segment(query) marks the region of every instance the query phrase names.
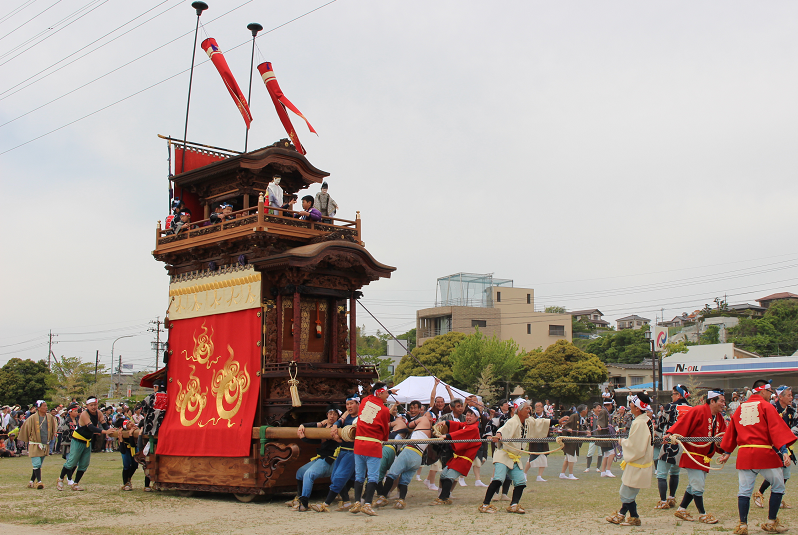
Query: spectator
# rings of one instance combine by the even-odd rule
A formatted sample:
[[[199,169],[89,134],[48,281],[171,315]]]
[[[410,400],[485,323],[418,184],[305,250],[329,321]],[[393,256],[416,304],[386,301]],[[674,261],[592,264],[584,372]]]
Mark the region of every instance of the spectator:
[[[287,211],[278,214],[287,217],[296,217],[290,212],[294,212],[294,206],[297,201],[297,196],[293,194],[289,194],[287,197],[287,201],[282,206],[282,208]]]
[[[9,430],[11,421],[11,407],[7,405],[2,407],[2,412],[0,416],[0,432],[4,432]]]
[[[321,214],[319,210],[313,207],[314,200],[312,196],[307,195],[302,198],[302,206],[303,210],[296,213],[300,216],[299,219],[304,220],[310,220],[316,222],[321,221]]]
[[[328,193],[328,184],[324,182],[319,193],[316,194],[314,206],[320,211],[320,214],[324,217],[334,217],[338,208],[337,204]],[[325,222],[330,222],[330,220],[325,220]]]
[[[79,408],[77,403],[71,403],[68,407],[58,431],[60,438],[60,449],[62,454],[62,458],[66,459],[68,455],[72,438],[72,434],[77,427]]]
[[[0,439],[0,457],[13,457],[14,455],[13,453],[6,448],[6,440]]]
[[[222,203],[215,207],[213,214],[212,212],[209,217],[209,222],[205,225],[212,225],[217,224],[223,221],[223,210],[226,203]]]
[[[179,219],[172,220],[172,234],[177,234],[182,231],[190,229],[191,212],[188,208],[184,208],[179,215]]]

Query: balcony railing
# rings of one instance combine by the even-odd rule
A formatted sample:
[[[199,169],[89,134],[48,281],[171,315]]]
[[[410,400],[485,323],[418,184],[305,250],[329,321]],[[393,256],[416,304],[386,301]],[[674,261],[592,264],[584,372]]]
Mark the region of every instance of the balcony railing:
[[[446,328],[440,329],[442,328],[421,328],[418,333],[418,338],[429,338],[437,336],[451,332],[451,329]]]
[[[264,207],[264,196],[260,194],[257,206],[233,212],[227,215],[223,221],[212,223],[209,219],[188,223],[177,234],[173,234],[171,229],[162,229],[159,220],[156,231],[156,253],[162,253],[214,243],[222,240],[238,238],[254,232],[262,232],[279,235],[300,240],[308,240],[336,233],[342,237],[350,237],[361,243],[361,221],[359,211],[354,221],[331,217],[325,217],[319,222],[297,219],[296,212],[282,208]]]

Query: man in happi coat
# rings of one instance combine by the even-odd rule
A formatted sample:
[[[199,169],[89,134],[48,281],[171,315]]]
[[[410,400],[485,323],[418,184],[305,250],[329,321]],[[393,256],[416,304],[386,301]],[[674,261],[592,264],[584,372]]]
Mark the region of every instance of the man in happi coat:
[[[798,424],[798,416],[795,409],[792,404],[793,398],[792,388],[790,386],[782,385],[776,388],[777,400],[772,403],[787,425],[791,429]],[[759,489],[754,495],[754,502],[757,507],[764,508],[764,499],[763,494],[771,484],[765,479]],[[785,484],[790,477],[791,466],[786,466],[782,467]],[[796,461],[796,457],[791,447],[789,447],[791,461],[794,465]],[[782,498],[781,505],[781,509],[790,508]]]
[[[753,395],[739,406],[732,416],[726,433],[720,445],[721,454],[718,461],[725,464],[735,447],[739,447],[736,464],[738,472],[738,500],[739,522],[734,532],[735,535],[748,535],[747,519],[757,474],[762,474],[771,484],[767,522],[761,525],[762,530],[769,533],[783,533],[788,529],[779,522],[777,517],[782,497],[785,490],[782,467],[791,465],[788,447],[796,442],[796,438],[773,406],[769,402],[771,386],[769,381],[757,380],[753,385]]]
[[[522,450],[513,442],[503,444],[502,448],[495,451],[493,456],[494,472],[492,480],[487,489],[483,504],[477,509],[482,513],[494,513],[498,511],[491,503],[493,496],[501,487],[508,474],[513,483],[514,487],[510,505],[506,510],[510,513],[524,514],[525,510],[518,505],[526,485],[526,480],[521,459]],[[522,398],[518,398],[513,403],[516,413],[496,433],[492,439],[495,444],[504,439],[512,439],[527,438],[530,433],[529,417],[531,409],[527,401]]]
[[[698,522],[709,524],[714,524],[719,521],[711,514],[707,514],[704,508],[703,497],[706,478],[711,460],[716,450],[716,445],[711,442],[683,442],[682,444],[686,452],[682,454],[679,464],[680,468],[685,468],[688,476],[688,485],[681,503],[674,515],[681,520],[691,521],[695,520],[686,509],[694,501],[699,514]],[[663,437],[663,441],[668,440],[669,436],[684,437],[711,437],[722,436],[727,428],[722,413],[725,407],[725,394],[723,390],[716,389],[707,391],[707,403],[696,406],[679,418]]]
[[[440,495],[429,505],[450,505],[452,502],[450,498],[451,490],[455,481],[465,476],[471,468],[472,464],[482,445],[481,441],[468,443],[452,443],[453,456],[448,461],[440,477]],[[444,421],[438,425],[445,426],[446,431],[442,438],[446,440],[480,440],[479,424],[480,420],[480,411],[475,407],[471,406],[466,411],[466,423],[455,420]]]
[[[371,505],[377,487],[379,471],[382,455],[382,442],[388,440],[390,429],[390,412],[385,402],[391,393],[396,393],[386,388],[385,382],[377,382],[372,388],[372,394],[364,398],[361,403],[357,421],[354,451],[355,469],[355,482],[354,486],[355,500],[353,505],[349,509],[350,513],[362,512],[370,516],[377,516]],[[369,480],[364,489],[364,483],[368,475]]]
[[[630,410],[634,419],[630,429],[628,438],[621,439],[621,445],[623,452],[623,460],[620,467],[623,469],[622,484],[619,492],[622,504],[621,509],[613,515],[606,517],[608,522],[625,526],[641,526],[637,509],[636,498],[642,488],[649,488],[651,484],[653,459],[653,426],[647,414],[647,410],[651,402],[649,396],[644,393],[630,397],[631,406]],[[629,518],[625,518],[628,512]]]
[[[680,468],[678,462],[679,448],[677,444],[663,443],[657,465],[658,490],[661,497],[655,508],[660,509],[668,509],[676,507],[675,495],[678,488]],[[658,422],[658,431],[663,434],[667,433],[669,428],[673,426],[681,415],[692,409],[686,400],[690,395],[689,391],[684,385],[678,384],[672,390],[672,402],[666,405]]]

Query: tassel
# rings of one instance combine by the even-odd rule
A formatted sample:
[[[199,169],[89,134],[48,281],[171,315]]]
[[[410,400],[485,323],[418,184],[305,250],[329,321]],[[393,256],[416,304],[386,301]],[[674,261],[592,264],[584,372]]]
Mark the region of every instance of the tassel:
[[[298,371],[298,367],[293,360],[289,365],[289,376],[290,378],[288,382],[290,386],[290,391],[292,403],[292,407],[301,407],[302,403],[299,396],[298,390],[298,386],[299,382],[296,377]],[[295,374],[291,375],[291,365],[294,365],[294,373]]]
[[[320,320],[319,302],[317,300],[316,305],[316,337],[321,339],[322,335],[322,328]]]

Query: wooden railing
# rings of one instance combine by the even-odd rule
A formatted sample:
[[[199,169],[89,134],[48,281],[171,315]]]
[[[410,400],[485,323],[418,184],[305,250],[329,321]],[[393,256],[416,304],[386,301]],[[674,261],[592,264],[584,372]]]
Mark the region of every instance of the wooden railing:
[[[354,238],[357,242],[361,242],[361,222],[359,210],[354,221],[339,218],[323,216],[321,221],[314,221],[307,219],[299,219],[298,212],[286,209],[264,206],[264,195],[260,194],[257,206],[236,211],[226,215],[220,215],[221,221],[213,223],[209,218],[185,224],[176,235],[171,229],[163,229],[159,220],[156,231],[156,251],[162,252],[196,246],[206,243],[217,242],[221,239],[236,238],[252,232],[265,232],[293,238],[309,240],[321,236],[337,233]]]

